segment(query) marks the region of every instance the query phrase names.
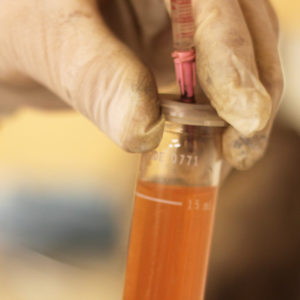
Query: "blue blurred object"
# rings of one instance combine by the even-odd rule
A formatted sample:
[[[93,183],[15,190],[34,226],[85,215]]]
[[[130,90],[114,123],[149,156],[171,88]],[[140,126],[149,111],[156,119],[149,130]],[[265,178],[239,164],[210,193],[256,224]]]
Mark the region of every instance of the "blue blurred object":
[[[58,253],[75,253],[98,252],[105,253],[112,249],[116,240],[117,230],[117,225],[113,208],[108,197],[90,191],[80,190],[75,192],[63,190],[49,190],[35,191],[28,189],[23,189],[16,192],[7,194],[0,202],[0,237],[5,237],[10,241],[19,245],[39,252],[44,254],[55,255]]]

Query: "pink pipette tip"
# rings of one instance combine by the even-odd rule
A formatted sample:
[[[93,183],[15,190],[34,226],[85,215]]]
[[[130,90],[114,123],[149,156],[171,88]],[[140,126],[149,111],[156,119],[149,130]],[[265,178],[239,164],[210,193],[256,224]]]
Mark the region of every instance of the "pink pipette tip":
[[[195,57],[195,53],[194,49],[186,51],[176,51],[171,54],[174,59],[175,68],[176,74],[176,78],[181,90],[181,94],[184,98],[191,99],[194,97],[194,89],[196,85],[196,72]]]

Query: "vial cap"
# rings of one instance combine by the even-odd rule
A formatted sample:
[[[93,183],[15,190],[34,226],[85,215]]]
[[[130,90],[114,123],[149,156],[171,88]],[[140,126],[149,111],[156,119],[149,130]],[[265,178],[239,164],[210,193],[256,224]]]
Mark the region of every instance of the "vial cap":
[[[210,127],[226,127],[226,122],[218,116],[216,111],[210,104],[206,104],[188,103],[181,102],[177,95],[170,95],[164,94],[160,95],[162,111],[165,116],[166,120],[168,121],[185,125],[201,126]]]

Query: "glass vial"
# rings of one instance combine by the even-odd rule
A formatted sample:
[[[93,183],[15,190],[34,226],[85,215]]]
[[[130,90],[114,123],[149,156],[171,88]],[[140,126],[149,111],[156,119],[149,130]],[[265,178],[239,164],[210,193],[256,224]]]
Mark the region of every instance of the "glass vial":
[[[135,205],[133,217],[124,294],[123,300],[200,300],[204,298],[205,286],[216,204],[221,163],[221,139],[224,123],[209,105],[187,104],[169,100],[164,100],[162,105],[166,120],[165,130],[161,143],[158,148],[151,152],[142,155],[136,190]]]

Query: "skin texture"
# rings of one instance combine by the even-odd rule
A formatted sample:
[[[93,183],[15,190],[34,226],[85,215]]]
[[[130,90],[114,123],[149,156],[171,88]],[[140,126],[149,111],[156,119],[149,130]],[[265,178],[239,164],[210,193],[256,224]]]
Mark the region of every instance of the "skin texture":
[[[164,120],[160,113],[158,91],[168,91],[166,86],[174,84],[174,73],[170,54],[172,50],[170,22],[167,11],[169,2],[161,0],[112,0],[108,1],[80,0],[20,0],[16,1],[2,0],[0,6],[0,108],[2,114],[12,112],[29,101],[36,106],[46,107],[57,106],[56,96],[91,120],[116,143],[125,150],[132,152],[144,152],[156,147],[161,138]],[[280,62],[277,50],[278,28],[276,16],[268,1],[256,0],[233,0],[224,2],[217,0],[193,0],[193,7],[196,25],[195,44],[197,52],[197,71],[199,84],[219,114],[230,125],[224,133],[223,143],[225,159],[234,167],[244,169],[251,167],[264,153],[270,132],[279,104],[283,86]],[[49,97],[36,95],[36,90],[42,90],[41,85],[49,89]]]

